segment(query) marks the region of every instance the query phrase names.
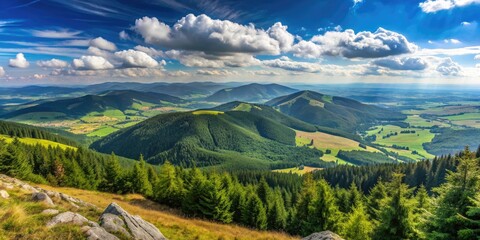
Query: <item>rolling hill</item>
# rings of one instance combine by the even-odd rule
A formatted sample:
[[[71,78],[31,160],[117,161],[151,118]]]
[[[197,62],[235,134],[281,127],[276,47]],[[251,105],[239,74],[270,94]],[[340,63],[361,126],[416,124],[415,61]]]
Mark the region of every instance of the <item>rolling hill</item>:
[[[223,89],[213,94],[205,99],[206,101],[213,102],[225,102],[238,101],[255,102],[259,102],[266,101],[273,98],[287,94],[295,93],[297,90],[284,86],[276,84],[261,84],[253,83],[251,84],[236,87]]]
[[[59,100],[41,103],[37,105],[25,108],[3,115],[2,118],[15,118],[25,114],[40,113],[48,113],[57,114],[61,118],[75,118],[84,116],[94,112],[100,113],[109,110],[119,110],[123,112],[129,109],[133,109],[139,106],[134,106],[136,105],[150,104],[159,105],[176,104],[185,102],[182,99],[168,95],[159,93],[132,91],[134,90],[116,90],[97,95],[87,95],[82,97]]]
[[[357,101],[345,98],[326,95],[317,92],[309,91],[301,91],[289,95],[283,96],[270,100],[266,104],[288,115],[309,123],[321,126],[343,130],[349,132],[354,132],[360,128],[364,128],[370,124],[380,121],[393,121],[406,119],[404,115],[390,110],[371,105],[364,104]]]
[[[131,157],[137,157],[142,153],[149,163],[158,163],[168,160],[176,164],[189,166],[193,165],[204,166],[221,164],[225,167],[246,168],[268,168],[270,164],[297,161],[297,163],[313,163],[317,165],[326,166],[330,164],[318,160],[322,155],[321,151],[305,148],[295,147],[295,131],[283,123],[290,121],[292,125],[296,121],[286,116],[282,119],[278,118],[271,118],[247,111],[238,111],[198,110],[192,112],[172,113],[162,114],[146,120],[134,126],[121,130],[93,143],[91,147],[101,152],[109,153],[113,151],[120,156]],[[128,149],[124,147],[128,145]]]

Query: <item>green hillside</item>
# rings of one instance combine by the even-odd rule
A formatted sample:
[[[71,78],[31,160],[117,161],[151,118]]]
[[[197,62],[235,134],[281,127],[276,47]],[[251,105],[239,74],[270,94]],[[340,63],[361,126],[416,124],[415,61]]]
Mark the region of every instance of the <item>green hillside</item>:
[[[167,160],[171,161],[175,164],[205,166],[221,164],[225,166],[240,166],[248,168],[268,168],[269,163],[284,163],[288,162],[311,163],[324,166],[328,164],[319,160],[322,155],[321,151],[295,146],[295,131],[278,121],[251,112],[235,111],[199,110],[201,111],[162,114],[147,120],[129,128],[121,130],[93,143],[91,147],[101,152],[109,153],[113,151],[120,156],[133,157],[143,154],[149,163],[158,163]]]
[[[218,91],[205,99],[207,100],[205,101],[216,102],[245,101],[250,102],[257,102],[264,101],[280,96],[293,93],[297,91],[297,90],[284,86],[276,84],[260,84],[255,83],[236,87],[223,89]]]
[[[345,98],[326,95],[311,91],[302,91],[293,94],[276,98],[267,102],[266,105],[271,106],[288,115],[309,123],[330,128],[340,129],[345,131],[352,132],[360,128],[364,128],[370,124],[379,121],[393,121],[406,119],[404,115],[387,109],[361,103],[357,101]]]

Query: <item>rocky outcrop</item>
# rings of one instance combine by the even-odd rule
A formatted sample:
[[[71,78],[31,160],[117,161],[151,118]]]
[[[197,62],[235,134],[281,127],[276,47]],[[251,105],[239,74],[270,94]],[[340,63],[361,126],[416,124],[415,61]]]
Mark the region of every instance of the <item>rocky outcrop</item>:
[[[40,192],[34,192],[32,195],[32,200],[38,202],[42,202],[46,205],[50,207],[54,207],[55,205],[52,200],[46,193]]]
[[[330,231],[323,231],[321,232],[314,233],[302,239],[303,240],[345,240],[336,234]]]
[[[150,240],[164,240],[166,239],[160,231],[152,224],[144,220],[138,216],[133,216],[124,210],[116,203],[111,203],[104,211],[101,217],[101,221],[100,225],[108,231],[113,231],[110,233],[119,232],[123,234],[126,232],[129,233],[127,237],[135,239]]]
[[[9,197],[8,191],[7,193],[5,190],[0,190],[0,197],[4,199],[8,199]]]
[[[84,230],[86,237],[87,235],[87,240],[118,240],[119,238],[112,234],[111,234],[101,227],[91,227],[85,226],[87,227],[81,228]]]
[[[60,214],[59,214],[49,221],[46,226],[50,228],[51,228],[59,224],[71,224],[81,226],[85,225],[98,226],[98,224],[88,220],[88,219],[81,215],[77,213],[69,212],[65,212]]]

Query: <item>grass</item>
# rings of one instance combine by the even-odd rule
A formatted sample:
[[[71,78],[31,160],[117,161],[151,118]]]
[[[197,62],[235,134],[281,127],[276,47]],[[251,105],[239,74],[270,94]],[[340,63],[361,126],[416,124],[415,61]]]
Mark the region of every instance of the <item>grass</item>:
[[[397,126],[389,125],[380,125],[382,126],[377,126],[373,129],[367,131],[367,135],[371,135],[375,134],[377,136],[375,143],[383,146],[387,148],[387,150],[395,152],[402,156],[405,156],[416,160],[420,160],[424,158],[433,158],[434,156],[426,151],[423,147],[423,143],[431,142],[435,135],[428,130],[430,129],[406,128],[401,128]],[[404,147],[409,147],[409,151],[390,148],[394,144]],[[415,130],[415,133],[402,134],[399,132],[403,130]],[[396,132],[399,134],[398,135],[389,137],[384,139],[383,136]],[[417,151],[421,156],[412,153],[412,151]],[[383,131],[380,130],[383,128]]]
[[[318,168],[306,166],[305,165],[303,169],[299,169],[299,167],[288,168],[282,169],[278,169],[272,171],[274,172],[289,173],[293,173],[301,175],[318,170],[322,170],[322,168]]]
[[[480,120],[480,113],[463,113],[465,114],[455,115],[443,117],[442,118],[452,121],[456,121],[471,120]]]
[[[411,127],[425,127],[430,128],[434,126],[445,127],[449,127],[450,125],[446,123],[434,120],[425,119],[421,117],[418,115],[409,115],[405,121],[405,122],[410,124]]]
[[[19,141],[25,144],[34,145],[40,144],[41,145],[47,148],[50,147],[54,148],[59,147],[63,149],[67,149],[68,148],[76,150],[78,148],[67,145],[64,144],[51,141],[42,139],[28,138],[18,138]],[[2,139],[6,141],[6,143],[10,143],[13,142],[14,139],[8,136],[4,135],[0,135],[0,139]]]
[[[283,233],[263,231],[257,231],[236,225],[221,224],[209,221],[198,219],[191,219],[180,216],[179,212],[148,200],[139,195],[134,194],[126,195],[120,195],[70,188],[58,188],[41,185],[42,188],[61,192],[91,203],[103,209],[114,201],[131,214],[140,216],[145,220],[150,222],[159,228],[162,233],[170,240],[197,239],[199,240],[220,239],[231,240],[268,239],[275,240],[273,239],[283,240],[298,239],[298,237],[294,237]]]
[[[321,159],[325,161],[336,162],[340,164],[348,164],[343,160],[336,157],[339,150],[343,150],[348,151],[356,150],[374,152],[379,152],[379,150],[368,146],[366,149],[359,147],[359,142],[354,140],[321,132],[312,132],[296,131],[296,146],[302,146],[309,145],[313,139],[313,147],[320,150],[324,151],[324,155]],[[327,149],[331,151],[330,155],[325,153]]]
[[[199,110],[192,112],[192,114],[197,115],[217,115],[222,114],[225,112],[210,110]]]
[[[88,137],[103,137],[108,135],[119,130],[120,129],[110,126],[104,126],[99,128],[94,131],[87,134]]]
[[[18,122],[27,123],[41,123],[53,121],[57,121],[65,118],[66,116],[65,114],[56,112],[35,112],[33,113],[26,113],[10,119],[9,120]]]

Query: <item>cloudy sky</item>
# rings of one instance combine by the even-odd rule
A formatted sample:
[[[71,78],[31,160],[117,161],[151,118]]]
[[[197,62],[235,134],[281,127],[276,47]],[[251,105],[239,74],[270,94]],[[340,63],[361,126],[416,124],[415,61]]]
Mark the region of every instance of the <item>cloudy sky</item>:
[[[85,84],[109,81],[134,81],[149,82],[158,81],[179,82],[202,81],[226,81],[306,83],[346,83],[351,82],[480,84],[480,0],[291,0],[264,1],[194,0],[30,0],[9,0],[0,2],[0,85],[50,84]]]

